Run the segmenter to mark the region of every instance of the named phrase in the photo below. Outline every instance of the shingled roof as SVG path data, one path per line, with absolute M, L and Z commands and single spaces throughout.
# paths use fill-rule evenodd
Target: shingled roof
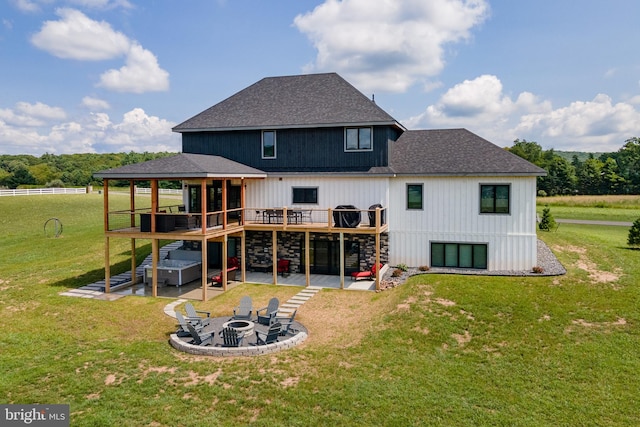
M 443 129 L 441 130 L 415 130 L 404 132 L 397 141 L 393 142 L 391 148 L 389 169 L 394 173 L 399 175 L 444 176 L 499 175 L 520 176 L 543 176 L 547 174 L 545 170 L 521 158 L 465 129 Z
M 296 127 L 314 127 L 356 125 L 390 125 L 404 129 L 396 120 L 336 73 L 327 73 L 265 78 L 191 118 L 173 128 L 175 132 L 211 131 L 247 129 L 272 129 Z
M 184 153 L 177 155 L 124 166 L 112 169 L 100 171 L 93 175 L 98 178 L 115 179 L 177 179 L 200 178 L 266 178 L 267 174 L 262 171 L 234 161 L 218 156 Z

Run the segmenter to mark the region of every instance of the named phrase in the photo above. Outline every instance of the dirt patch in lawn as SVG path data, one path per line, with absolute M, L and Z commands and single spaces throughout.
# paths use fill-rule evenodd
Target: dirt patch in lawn
M 357 345 L 364 336 L 378 324 L 381 313 L 387 313 L 394 308 L 390 305 L 395 303 L 396 299 L 392 292 L 379 293 L 356 291 L 325 290 L 318 293 L 299 308 L 296 317 L 309 331 L 309 338 L 301 345 L 320 346 L 330 345 L 341 347 Z
M 610 283 L 618 281 L 621 274 L 620 270 L 612 272 L 599 270 L 596 264 L 590 260 L 587 256 L 585 248 L 573 246 L 567 246 L 565 247 L 554 247 L 554 250 L 559 251 L 563 251 L 578 254 L 579 258 L 574 265 L 578 268 L 587 272 L 591 281 L 595 283 Z

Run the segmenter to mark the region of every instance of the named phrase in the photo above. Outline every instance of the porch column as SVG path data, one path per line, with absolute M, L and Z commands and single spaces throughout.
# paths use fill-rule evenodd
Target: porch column
M 103 189 L 104 193 L 103 200 L 103 217 L 105 237 L 105 292 L 108 293 L 110 292 L 110 261 L 109 238 L 105 235 L 109 230 L 109 209 L 108 186 L 109 180 L 104 178 L 103 183 Z
M 208 205 L 207 194 L 206 179 L 203 178 L 201 182 L 201 215 L 202 235 L 206 234 L 208 218 L 207 217 L 207 203 Z
M 222 241 L 222 261 L 221 280 L 222 278 L 223 291 L 227 291 L 227 275 L 228 261 L 228 236 L 225 234 Z
M 307 229 L 307 231 L 305 231 L 305 266 L 306 286 L 309 287 L 310 285 L 310 233 Z
M 242 209 L 240 213 L 241 217 L 240 218 L 240 225 L 244 225 L 245 224 L 246 210 L 246 191 L 245 186 L 246 186 L 244 178 L 241 178 L 241 206 L 240 206 Z M 244 267 L 243 270 L 244 272 Z
M 135 190 L 135 181 L 130 179 L 130 213 L 131 211 L 130 220 L 130 226 L 132 229 L 135 228 Z M 136 271 L 137 266 L 136 261 L 136 239 L 132 237 L 131 242 L 131 280 L 132 284 L 135 284 L 137 280 Z
M 156 233 L 156 214 L 158 211 L 158 179 L 151 179 L 151 208 L 152 212 L 151 217 L 151 233 Z M 154 268 L 154 278 L 156 274 L 155 267 Z
M 223 230 L 227 230 L 227 193 L 227 185 L 228 181 L 224 178 L 222 181 L 222 222 Z
M 344 257 L 345 253 L 344 252 L 344 233 L 340 231 L 339 236 L 339 241 L 340 247 L 339 251 L 340 261 L 340 289 L 344 289 L 344 270 L 345 266 Z
M 273 284 L 277 286 L 277 263 L 278 259 L 277 250 L 277 231 L 274 229 L 272 232 L 272 262 Z
M 159 255 L 159 248 L 158 239 L 154 238 L 152 240 L 152 297 L 158 297 L 158 271 L 157 271 Z
M 241 256 L 240 260 L 241 264 L 241 279 L 242 283 L 246 283 L 246 232 L 243 228 L 241 235 Z
M 109 237 L 105 236 L 105 292 L 108 293 L 110 292 L 110 244 Z
M 202 301 L 207 301 L 208 281 L 208 241 L 205 236 L 201 242 L 201 252 L 202 260 L 201 266 L 202 288 Z
M 376 290 L 379 291 L 380 289 L 380 282 L 381 276 L 379 267 L 380 263 L 380 245 L 381 241 L 380 234 L 379 232 L 376 232 L 375 237 L 376 252 L 375 253 L 375 264 L 376 268 L 375 283 Z

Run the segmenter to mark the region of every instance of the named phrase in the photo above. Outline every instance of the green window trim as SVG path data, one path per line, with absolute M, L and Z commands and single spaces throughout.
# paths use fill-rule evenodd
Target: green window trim
M 489 213 L 494 214 L 510 214 L 510 190 L 511 186 L 508 184 L 480 184 L 480 213 L 483 214 Z
M 407 206 L 407 210 L 423 210 L 423 203 L 424 199 L 423 192 L 423 184 L 407 184 Z

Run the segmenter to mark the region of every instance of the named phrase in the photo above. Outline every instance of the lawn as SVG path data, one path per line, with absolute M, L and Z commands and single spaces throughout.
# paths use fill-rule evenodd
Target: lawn
M 175 351 L 167 342 L 175 323 L 162 312 L 169 299 L 126 297 L 112 302 L 59 296 L 60 291 L 90 283 L 103 273 L 102 201 L 98 195 L 0 198 L 0 330 L 0 403 L 69 403 L 71 408 L 71 424 L 75 426 L 222 426 L 253 425 L 260 426 L 481 425 L 538 426 L 579 425 L 632 426 L 640 424 L 639 348 L 640 252 L 625 247 L 628 228 L 564 224 L 556 232 L 540 234 L 569 272 L 561 277 L 490 277 L 423 274 L 394 289 L 382 293 L 324 290 L 301 307 L 298 317 L 311 332 L 306 342 L 293 350 L 261 357 L 222 359 L 192 356 Z M 284 300 L 299 288 L 245 284 L 205 303 L 194 302 L 197 308 L 211 310 L 215 314 L 229 314 L 242 295 L 251 294 L 258 305 L 275 295 Z M 127 269 L 128 240 L 112 239 L 112 261 Z M 55 239 L 44 237 L 43 222 L 57 216 L 65 226 L 62 237 Z
M 537 211 L 540 216 L 545 205 L 550 207 L 552 215 L 557 219 L 570 219 L 589 220 L 612 221 L 633 222 L 640 217 L 640 196 L 567 196 L 539 197 L 537 200 Z

